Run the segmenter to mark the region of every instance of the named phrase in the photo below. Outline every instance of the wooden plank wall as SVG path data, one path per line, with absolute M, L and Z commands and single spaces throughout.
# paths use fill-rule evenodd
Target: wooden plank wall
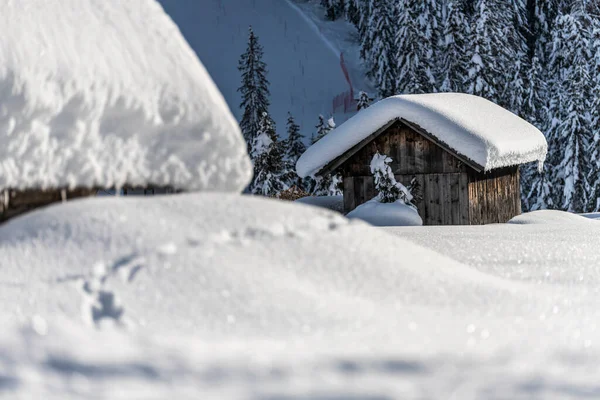
M 467 172 L 468 167 L 448 152 L 411 129 L 400 122 L 396 122 L 384 133 L 368 144 L 347 161 L 341 168 L 343 176 L 371 176 L 370 163 L 374 154 L 378 151 L 391 157 L 393 161 L 390 165 L 395 175 L 442 173 L 452 173 Z
M 420 215 L 425 225 L 469 225 L 468 180 L 468 175 L 464 173 L 450 173 L 442 174 L 396 175 L 396 180 L 408 186 L 414 175 L 420 184 L 423 198 L 416 203 Z M 377 193 L 374 186 L 374 180 L 372 176 L 358 176 L 354 177 L 345 177 L 344 182 L 344 210 L 348 212 L 376 196 Z
M 424 197 L 417 205 L 425 225 L 473 225 L 504 222 L 521 213 L 519 173 L 517 167 L 496 170 L 487 174 L 479 173 L 459 160 L 451 154 L 401 122 L 398 121 L 345 162 L 340 169 L 344 178 L 344 210 L 348 212 L 376 196 L 370 165 L 373 155 L 378 151 L 391 157 L 393 161 L 390 165 L 398 181 L 407 186 L 414 175 L 420 183 Z
M 503 223 L 508 221 L 514 217 L 521 214 L 520 179 L 518 167 L 513 167 L 496 170 L 486 174 L 469 173 L 469 183 L 468 194 L 470 201 L 470 224 L 477 225 L 495 223 Z
M 0 191 L 0 223 L 7 221 L 9 219 L 25 213 L 29 211 L 55 203 L 77 198 L 92 196 L 97 193 L 97 189 L 74 189 L 70 190 L 66 189 L 58 189 L 54 190 L 32 190 L 20 191 L 10 190 Z
M 78 198 L 94 196 L 98 193 L 99 189 L 95 188 L 91 189 L 83 188 L 77 189 L 59 189 L 37 190 L 27 190 L 23 191 L 15 190 L 8 190 L 0 191 L 0 223 L 35 209 L 47 206 L 51 204 Z M 176 193 L 179 192 L 169 187 L 149 186 L 147 188 L 133 187 L 128 187 L 123 189 L 123 195 L 152 195 Z

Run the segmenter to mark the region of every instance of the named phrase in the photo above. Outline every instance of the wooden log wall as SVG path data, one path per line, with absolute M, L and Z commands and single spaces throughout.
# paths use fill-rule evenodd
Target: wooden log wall
M 447 151 L 403 123 L 398 121 L 352 156 L 340 167 L 344 180 L 344 209 L 347 213 L 376 196 L 373 178 L 370 169 L 370 163 L 376 151 L 389 156 L 394 160 L 390 165 L 397 180 L 407 186 L 414 176 L 420 185 L 423 197 L 416 205 L 425 225 L 475 225 L 506 222 L 521 212 L 519 172 L 517 167 L 499 169 L 486 174 L 478 172 Z
M 57 189 L 53 190 L 27 190 L 23 191 L 13 190 L 8 190 L 0 191 L 0 224 L 10 219 L 34 209 L 75 198 L 87 197 L 95 195 L 97 191 L 96 189 Z
M 47 206 L 51 204 L 79 198 L 94 196 L 98 193 L 99 189 L 60 189 L 38 190 L 8 190 L 0 191 L 0 223 L 35 209 Z M 155 195 L 176 193 L 181 192 L 169 187 L 149 186 L 145 188 L 128 186 L 122 190 L 124 195 Z M 114 193 L 115 189 L 106 191 Z
M 414 176 L 421 187 L 423 198 L 416 202 L 419 214 L 423 220 L 424 225 L 469 225 L 468 175 L 464 173 L 444 174 L 395 175 L 396 179 L 407 187 Z M 345 177 L 344 182 L 344 209 L 346 213 L 360 205 L 370 200 L 377 195 L 374 185 L 374 180 L 372 176 Z
M 495 170 L 489 173 L 485 174 L 470 173 L 470 180 L 468 189 L 470 202 L 470 224 L 477 225 L 495 223 L 504 223 L 516 216 L 521 214 L 520 179 L 519 171 L 518 167 L 513 167 Z

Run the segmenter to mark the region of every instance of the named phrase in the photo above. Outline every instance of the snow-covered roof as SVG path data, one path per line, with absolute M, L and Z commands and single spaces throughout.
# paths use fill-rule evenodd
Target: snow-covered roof
M 471 95 L 454 93 L 411 95 L 394 96 L 383 100 L 363 110 L 313 145 L 302 155 L 297 164 L 297 172 L 302 177 L 316 174 L 332 161 L 345 153 L 391 122 L 401 119 L 421 128 L 433 139 L 454 153 L 465 158 L 480 169 L 487 170 L 537 161 L 541 163 L 546 159 L 547 145 L 544 135 L 534 126 L 507 110 L 483 98 Z
M 239 129 L 222 96 L 177 27 L 154 0 L 101 1 L 95 0 L 19 0 L 0 3 L 0 141 L 0 190 L 60 187 L 107 187 L 127 185 L 169 186 L 184 190 L 240 191 L 251 178 L 251 167 Z

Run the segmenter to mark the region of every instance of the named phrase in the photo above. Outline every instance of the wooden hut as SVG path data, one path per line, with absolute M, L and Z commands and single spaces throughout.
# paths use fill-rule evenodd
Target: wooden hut
M 546 141 L 540 131 L 517 116 L 482 98 L 461 94 L 436 94 L 428 95 L 398 96 L 386 99 L 361 112 L 311 147 L 299 160 L 297 169 L 301 176 L 314 175 L 341 174 L 343 181 L 344 209 L 346 213 L 377 196 L 370 167 L 371 160 L 377 152 L 393 158 L 391 167 L 397 181 L 407 185 L 415 178 L 422 196 L 415 202 L 424 225 L 474 225 L 506 222 L 521 212 L 519 165 L 530 162 L 543 162 L 546 154 Z

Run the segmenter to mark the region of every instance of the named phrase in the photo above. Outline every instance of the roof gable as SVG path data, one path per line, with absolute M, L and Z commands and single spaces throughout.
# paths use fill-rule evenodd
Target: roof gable
M 417 125 L 403 119 L 400 118 L 390 121 L 371 135 L 366 138 L 340 156 L 333 160 L 316 173 L 316 175 L 329 175 L 348 162 L 365 147 L 382 135 L 388 134 L 390 129 L 397 123 L 402 124 L 427 140 L 444 150 L 464 164 L 468 166 L 477 172 L 485 170 L 482 166 L 458 153 L 444 143 L 438 140 L 433 136 Z

